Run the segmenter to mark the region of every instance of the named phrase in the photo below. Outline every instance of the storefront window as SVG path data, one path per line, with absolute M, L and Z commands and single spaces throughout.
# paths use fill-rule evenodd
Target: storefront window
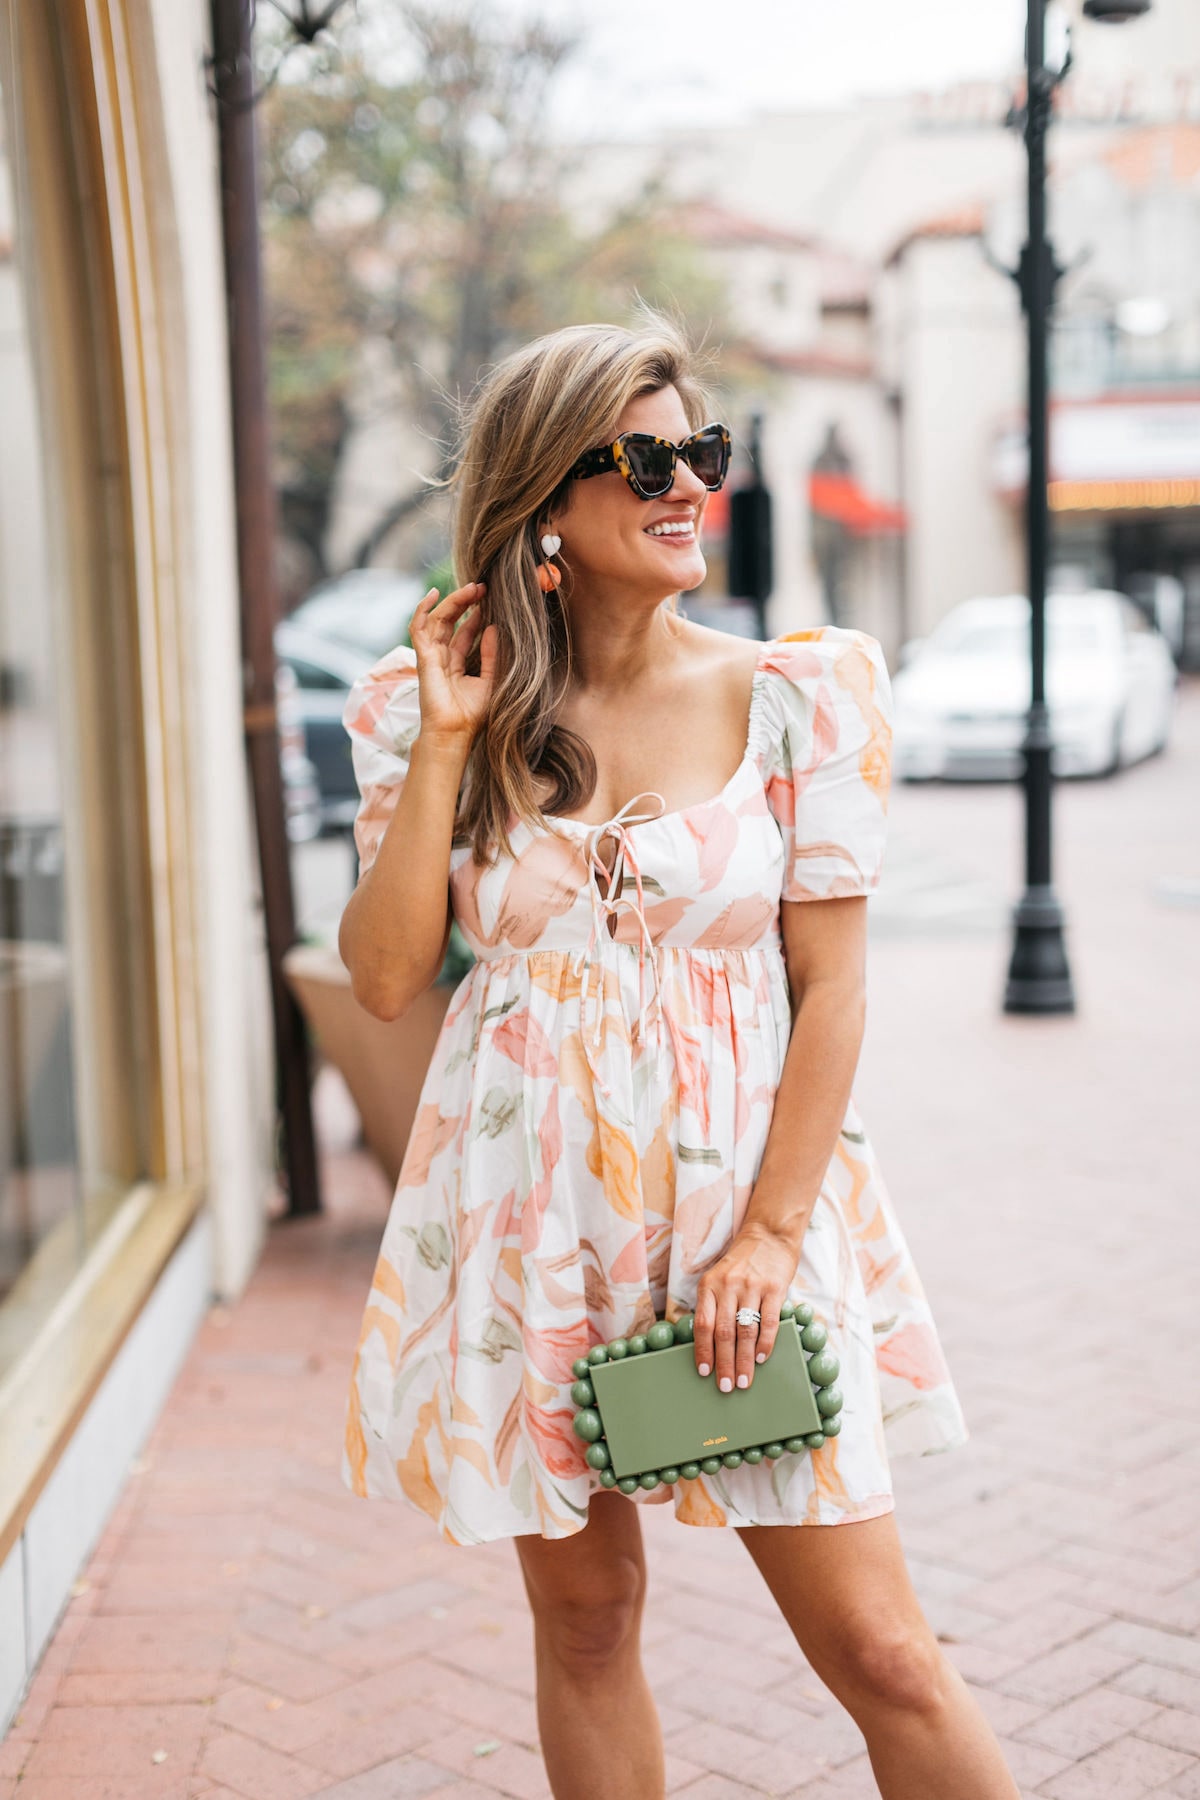
M 13 152 L 18 126 L 0 63 L 0 664 L 0 1298 L 6 1296 L 44 1238 L 80 1205 L 68 954 L 66 946 L 63 767 L 57 718 L 52 549 L 43 480 L 48 423 L 39 402 L 25 246 L 22 241 Z

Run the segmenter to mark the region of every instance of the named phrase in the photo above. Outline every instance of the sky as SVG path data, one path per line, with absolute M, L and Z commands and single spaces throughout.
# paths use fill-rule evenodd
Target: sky
M 548 132 L 598 141 L 658 135 L 664 128 L 735 124 L 755 114 L 840 107 L 871 97 L 943 92 L 965 83 L 999 84 L 1013 92 L 1023 73 L 1026 0 L 468 0 L 485 19 L 540 19 L 582 28 L 583 47 L 555 82 Z M 1074 91 L 1089 78 L 1120 92 L 1132 72 L 1144 63 L 1160 86 L 1179 87 L 1182 71 L 1190 73 L 1193 106 L 1200 87 L 1200 0 L 1153 0 L 1148 18 L 1123 29 L 1083 22 L 1075 33 Z M 402 27 L 402 0 L 351 0 L 382 80 L 406 78 L 412 48 Z M 1065 17 L 1079 14 L 1082 0 L 1048 0 L 1047 47 L 1062 50 Z M 304 78 L 303 58 L 293 58 L 289 79 Z M 425 6 L 462 6 L 465 0 L 420 0 Z
M 562 124 L 591 136 L 633 136 L 667 125 L 696 125 L 712 119 L 731 123 L 753 112 L 839 104 L 861 96 L 940 89 L 966 79 L 1010 79 L 1022 62 L 1026 0 L 684 0 L 501 0 L 488 0 L 489 9 L 515 16 L 536 14 L 555 20 L 583 22 L 589 47 L 564 89 Z

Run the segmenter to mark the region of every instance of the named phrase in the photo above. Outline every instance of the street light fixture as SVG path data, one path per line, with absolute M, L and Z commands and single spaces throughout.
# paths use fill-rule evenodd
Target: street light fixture
M 1046 67 L 1046 0 L 1029 0 L 1026 39 L 1027 85 L 1023 123 L 1028 165 L 1028 234 L 1014 275 L 1028 327 L 1028 433 L 1027 540 L 1030 613 L 1031 697 L 1024 744 L 1026 820 L 1026 888 L 1014 912 L 1014 938 L 1004 998 L 1005 1012 L 1043 1014 L 1074 1012 L 1075 1000 L 1063 935 L 1063 913 L 1053 886 L 1051 850 L 1051 730 L 1045 692 L 1046 586 L 1049 535 L 1048 480 L 1048 326 L 1056 285 L 1062 273 L 1046 235 L 1046 138 L 1055 90 L 1071 66 L 1069 47 L 1058 68 Z M 1151 0 L 1083 0 L 1084 16 L 1116 24 L 1149 12 Z

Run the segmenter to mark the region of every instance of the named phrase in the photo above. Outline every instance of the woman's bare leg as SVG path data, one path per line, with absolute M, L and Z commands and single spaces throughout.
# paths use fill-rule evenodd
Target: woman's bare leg
M 580 1533 L 558 1541 L 526 1536 L 515 1539 L 534 1618 L 538 1715 L 543 1755 L 555 1800 L 663 1800 L 664 1772 L 660 1722 L 641 1666 L 639 1638 L 646 1580 L 639 1511 L 622 1494 L 606 1493 L 591 1496 L 588 1526 Z
M 883 1800 L 1018 1800 L 1018 1790 L 993 1733 L 956 1670 L 942 1654 L 913 1592 L 892 1514 L 875 1519 L 825 1527 L 799 1526 L 741 1528 L 740 1535 L 813 1669 L 852 1715 L 864 1736 Z

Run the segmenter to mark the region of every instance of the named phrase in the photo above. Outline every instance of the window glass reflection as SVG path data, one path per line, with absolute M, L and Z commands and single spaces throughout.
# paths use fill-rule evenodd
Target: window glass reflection
M 47 1234 L 78 1208 L 77 1155 L 66 940 L 62 803 L 63 769 L 56 725 L 56 667 L 52 641 L 51 559 L 42 471 L 49 421 L 41 410 L 35 373 L 36 309 L 30 305 L 28 247 L 22 237 L 23 212 L 15 203 L 20 150 L 20 109 L 4 85 L 11 63 L 0 64 L 0 1299 L 9 1292 Z

